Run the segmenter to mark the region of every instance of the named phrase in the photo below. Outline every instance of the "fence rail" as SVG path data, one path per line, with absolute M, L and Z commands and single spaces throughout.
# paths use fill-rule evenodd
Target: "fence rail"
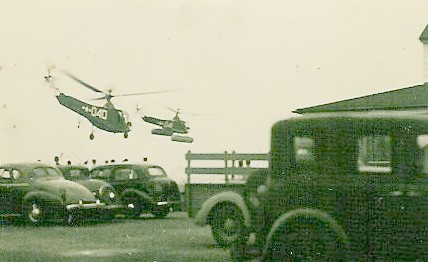
M 235 152 L 229 153 L 226 151 L 223 153 L 192 153 L 190 151 L 186 154 L 187 166 L 185 172 L 187 176 L 187 183 L 190 184 L 192 175 L 221 175 L 225 176 L 225 182 L 229 184 L 231 177 L 232 179 L 236 175 L 242 175 L 246 176 L 257 170 L 263 169 L 259 167 L 251 167 L 252 161 L 269 161 L 269 154 L 257 154 L 237 153 Z M 206 160 L 217 160 L 224 161 L 224 167 L 192 167 L 191 165 L 194 160 L 208 161 Z
M 246 179 L 246 177 L 255 171 L 266 168 L 269 158 L 269 154 L 246 154 L 233 152 L 229 154 L 226 150 L 224 153 L 191 153 L 189 150 L 185 157 L 187 161 L 187 167 L 184 169 L 187 176 L 186 191 L 186 205 L 190 218 L 194 215 L 207 198 L 217 193 L 228 190 L 239 191 Z M 191 179 L 192 175 L 200 175 L 201 177 L 204 175 L 219 177 L 224 175 L 224 184 L 213 184 L 199 183 L 191 184 Z M 203 163 L 205 167 L 191 167 L 194 161 L 208 161 L 208 163 Z M 262 162 L 266 167 L 256 167 L 253 161 Z M 217 167 L 206 167 L 212 164 L 214 165 L 215 161 Z M 218 167 L 222 160 L 224 166 Z

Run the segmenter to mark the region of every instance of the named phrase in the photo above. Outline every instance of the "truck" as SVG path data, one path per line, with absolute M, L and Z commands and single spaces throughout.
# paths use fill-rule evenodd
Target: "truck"
M 428 261 L 428 102 L 428 84 L 416 86 L 317 106 L 297 109 L 294 117 L 276 122 L 271 129 L 270 161 L 265 182 L 256 190 L 257 194 L 249 203 L 251 214 L 251 224 L 247 230 L 256 237 L 250 240 L 235 241 L 231 248 L 231 257 L 236 261 Z
M 186 155 L 187 166 L 185 171 L 187 175 L 187 182 L 185 186 L 185 201 L 189 217 L 194 218 L 195 224 L 199 226 L 210 226 L 214 238 L 217 244 L 222 247 L 229 247 L 234 242 L 242 238 L 246 239 L 248 236 L 246 228 L 250 226 L 250 211 L 247 207 L 247 200 L 262 182 L 266 176 L 266 171 L 269 155 L 267 154 L 248 154 L 232 152 L 216 153 L 193 153 L 189 151 Z

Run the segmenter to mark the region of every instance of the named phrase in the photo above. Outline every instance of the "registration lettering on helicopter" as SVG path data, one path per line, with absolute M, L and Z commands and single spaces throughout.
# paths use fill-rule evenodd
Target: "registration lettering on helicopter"
M 103 108 L 99 108 L 95 106 L 82 106 L 82 108 L 86 113 L 90 113 L 93 117 L 97 117 L 104 120 L 107 120 L 108 112 L 107 110 Z

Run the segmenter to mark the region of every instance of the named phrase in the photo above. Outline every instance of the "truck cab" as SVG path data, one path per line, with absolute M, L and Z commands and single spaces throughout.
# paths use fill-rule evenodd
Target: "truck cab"
M 268 177 L 265 184 L 258 189 L 257 201 L 251 201 L 254 216 L 251 230 L 256 236 L 255 242 L 251 245 L 239 243 L 231 250 L 235 258 L 243 258 L 249 253 L 263 261 L 331 261 L 424 260 L 428 258 L 428 115 L 423 111 L 396 111 L 369 111 L 310 113 L 278 122 L 272 127 L 271 146 L 271 159 Z

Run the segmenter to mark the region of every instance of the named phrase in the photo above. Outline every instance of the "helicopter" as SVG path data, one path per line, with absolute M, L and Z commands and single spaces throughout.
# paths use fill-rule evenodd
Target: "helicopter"
M 112 98 L 120 96 L 127 96 L 142 95 L 174 91 L 172 90 L 167 90 L 150 92 L 146 92 L 127 94 L 113 95 L 111 89 L 104 92 L 86 83 L 70 73 L 64 70 L 63 73 L 94 92 L 103 94 L 103 96 L 91 100 L 106 100 L 106 103 L 102 106 L 96 106 L 82 101 L 70 96 L 68 96 L 63 93 L 59 93 L 56 97 L 61 105 L 81 115 L 90 121 L 92 125 L 102 130 L 113 133 L 123 133 L 125 139 L 128 135 L 131 130 L 132 123 L 126 119 L 128 118 L 127 113 L 119 109 L 115 108 L 111 100 Z M 94 138 L 93 130 L 89 137 L 92 141 Z
M 187 134 L 190 128 L 187 125 L 185 121 L 181 120 L 179 116 L 180 112 L 179 109 L 175 110 L 170 108 L 168 108 L 176 113 L 172 120 L 166 120 L 153 117 L 149 116 L 143 116 L 142 118 L 145 122 L 160 126 L 161 128 L 152 129 L 151 132 L 152 134 L 157 135 L 170 136 L 172 141 L 188 143 L 193 143 L 193 137 L 179 135 L 175 135 L 175 133 L 182 134 Z

